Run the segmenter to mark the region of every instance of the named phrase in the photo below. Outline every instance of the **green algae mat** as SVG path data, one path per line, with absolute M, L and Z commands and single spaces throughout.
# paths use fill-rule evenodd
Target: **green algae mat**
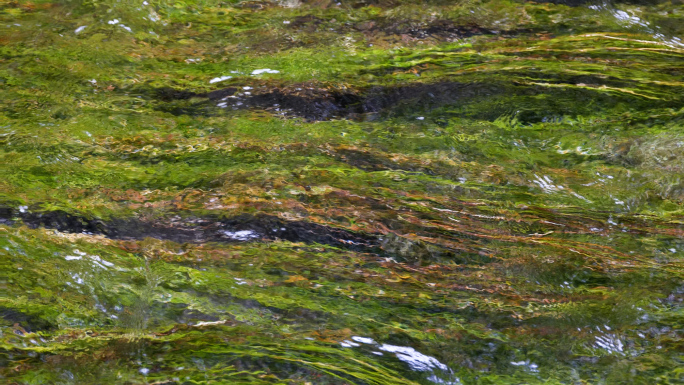
M 684 2 L 680 1 L 555 1 L 551 3 L 502 0 L 195 0 L 0 1 L 0 383 L 7 384 L 669 384 L 684 383 Z

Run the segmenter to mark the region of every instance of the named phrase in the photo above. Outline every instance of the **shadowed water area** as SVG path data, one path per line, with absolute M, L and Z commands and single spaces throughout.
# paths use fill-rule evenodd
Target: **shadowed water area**
M 683 1 L 629 1 L 389 0 L 172 1 L 168 0 L 0 1 L 0 384 L 447 384 L 684 384 L 684 5 Z

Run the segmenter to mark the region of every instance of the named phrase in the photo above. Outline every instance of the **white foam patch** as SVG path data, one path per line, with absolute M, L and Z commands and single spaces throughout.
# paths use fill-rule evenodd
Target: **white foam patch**
M 77 255 L 67 255 L 63 258 L 68 261 L 81 260 L 86 257 L 96 266 L 100 268 L 105 269 L 115 266 L 114 263 L 112 263 L 103 259 L 99 256 L 95 255 L 90 255 L 77 249 L 73 249 L 73 253 Z
M 79 285 L 82 285 L 84 282 L 83 278 L 77 273 L 73 273 L 71 276 L 75 283 Z
M 613 334 L 607 334 L 596 337 L 595 346 L 599 348 L 603 349 L 611 353 L 615 353 L 622 354 L 624 350 L 624 345 L 620 338 Z
M 90 258 L 92 259 L 94 264 L 104 269 L 114 266 L 114 264 L 103 259 L 96 255 L 91 255 Z
M 629 25 L 639 25 L 645 27 L 649 27 L 649 24 L 638 17 L 634 15 L 621 10 L 613 10 L 613 16 L 617 19 Z
M 259 75 L 265 73 L 272 74 L 276 74 L 281 72 L 277 70 L 267 69 L 258 69 L 251 72 L 252 75 Z
M 515 361 L 509 362 L 514 366 L 520 366 L 532 372 L 538 372 L 538 365 L 534 363 L 532 363 L 528 360 L 524 361 L 513 362 Z
M 224 320 L 220 320 L 222 321 L 210 321 L 200 322 L 193 326 L 197 327 L 208 326 L 216 325 L 220 325 L 225 324 L 226 321 Z
M 346 347 L 348 348 L 352 347 L 356 347 L 360 346 L 360 344 L 347 340 L 343 340 L 345 341 L 340 342 L 340 344 L 342 347 Z
M 356 336 L 352 336 L 351 339 L 354 341 L 366 344 L 376 344 L 376 343 L 373 339 L 365 337 Z
M 215 83 L 220 82 L 231 79 L 233 77 L 231 76 L 220 76 L 222 77 L 217 77 L 210 80 L 209 83 L 211 84 Z
M 433 357 L 425 355 L 410 347 L 405 347 L 386 344 L 382 344 L 378 349 L 387 352 L 394 353 L 399 360 L 406 362 L 410 366 L 412 370 L 419 371 L 430 371 L 436 368 L 446 371 L 450 371 L 448 367 Z
M 259 238 L 259 234 L 252 230 L 246 230 L 236 231 L 234 232 L 226 230 L 227 231 L 223 231 L 223 234 L 230 239 L 244 241 Z
M 394 353 L 397 359 L 408 364 L 411 370 L 415 371 L 426 372 L 430 375 L 426 379 L 436 384 L 449 385 L 457 385 L 462 384 L 459 378 L 457 378 L 449 367 L 433 357 L 421 353 L 410 347 L 398 346 L 386 344 L 379 345 L 373 338 L 357 336 L 352 336 L 351 340 L 344 340 L 338 343 L 343 347 L 348 348 L 359 347 L 363 344 L 374 346 L 379 350 L 389 353 Z M 379 356 L 383 356 L 383 352 L 370 350 L 369 353 Z M 435 372 L 436 368 L 441 371 Z
M 555 185 L 551 179 L 547 176 L 540 177 L 535 173 L 535 180 L 530 180 L 539 186 L 544 192 L 549 193 L 556 192 L 564 189 L 564 187 L 560 185 Z

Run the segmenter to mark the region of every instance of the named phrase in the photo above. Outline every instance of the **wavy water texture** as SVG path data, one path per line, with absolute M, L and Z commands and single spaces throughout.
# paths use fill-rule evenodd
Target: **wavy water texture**
M 681 1 L 555 2 L 403 0 L 191 1 L 131 0 L 0 2 L 0 382 L 11 384 L 661 384 L 684 382 L 684 133 L 684 6 Z

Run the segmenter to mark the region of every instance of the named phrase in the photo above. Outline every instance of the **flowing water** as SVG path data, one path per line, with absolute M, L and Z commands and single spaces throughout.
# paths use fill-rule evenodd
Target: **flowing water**
M 252 0 L 116 0 L 0 1 L 0 384 L 684 384 L 684 4 L 681 0 L 609 2 L 573 0 L 544 3 L 504 0 Z

